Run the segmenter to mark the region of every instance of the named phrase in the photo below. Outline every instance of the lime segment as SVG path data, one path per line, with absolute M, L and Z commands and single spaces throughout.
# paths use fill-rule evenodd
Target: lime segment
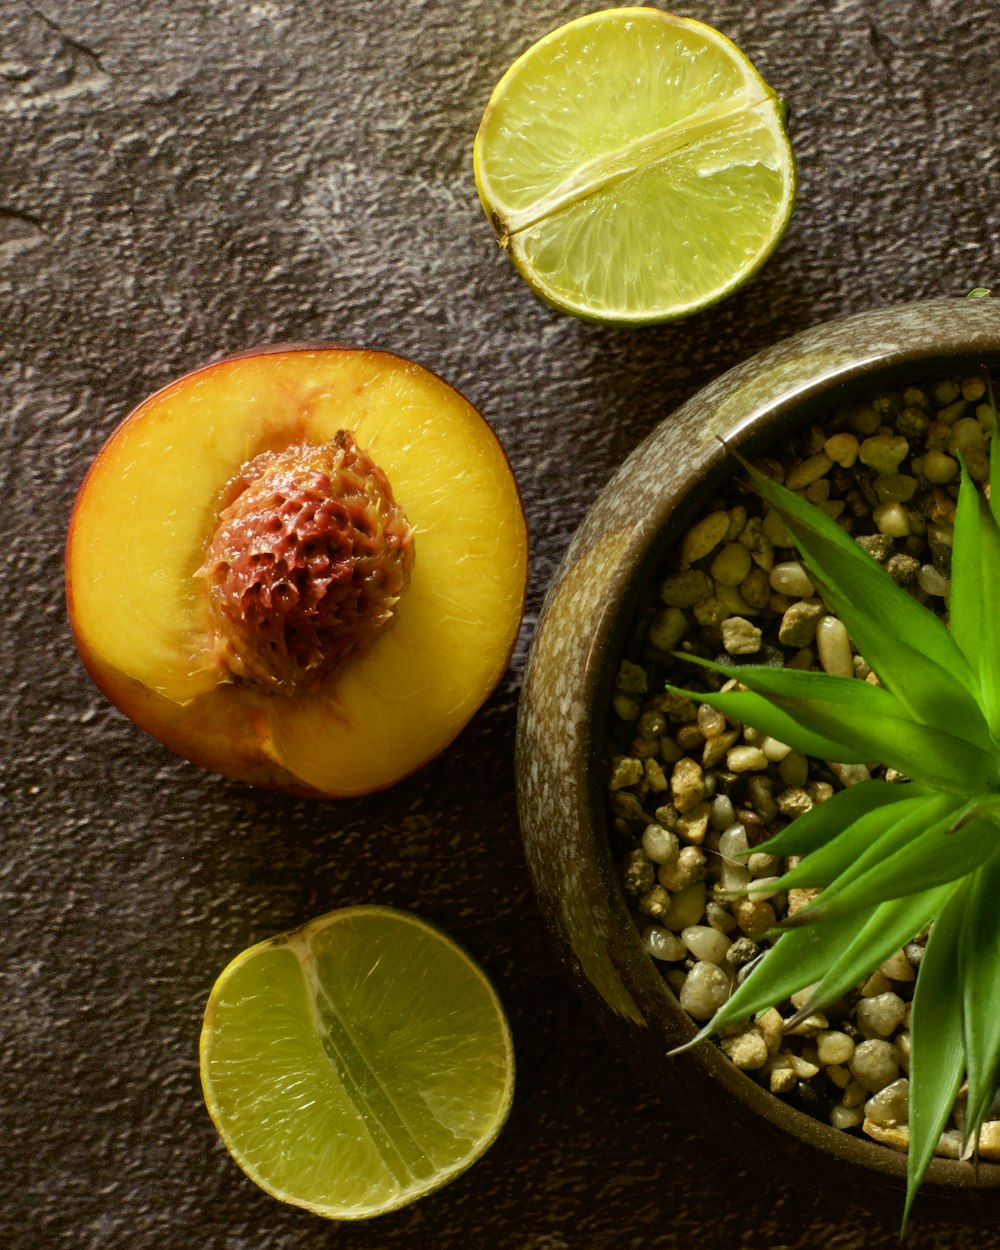
M 513 1086 L 513 1046 L 499 1000 L 480 968 L 446 935 L 412 915 L 381 907 L 356 907 L 330 913 L 292 932 L 254 946 L 236 958 L 218 979 L 207 1006 L 201 1041 L 202 1084 L 208 1109 L 229 1151 L 250 1178 L 275 1197 L 331 1218 L 360 1219 L 395 1209 L 443 1185 L 474 1162 L 494 1140 L 509 1112 Z
M 795 195 L 795 172 L 782 103 L 742 53 L 720 33 L 700 23 L 645 7 L 602 11 L 566 24 L 533 46 L 518 59 L 496 87 L 477 134 L 473 159 L 479 195 L 503 247 L 534 290 L 553 305 L 586 318 L 637 324 L 678 318 L 708 306 L 746 281 L 772 252 L 787 225 Z

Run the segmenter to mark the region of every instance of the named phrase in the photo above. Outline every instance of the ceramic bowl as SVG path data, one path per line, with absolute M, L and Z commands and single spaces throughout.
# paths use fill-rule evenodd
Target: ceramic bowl
M 609 847 L 602 760 L 606 713 L 627 628 L 648 581 L 704 501 L 735 466 L 725 447 L 756 454 L 805 420 L 894 381 L 985 364 L 1000 372 L 1000 299 L 941 299 L 866 312 L 810 329 L 763 352 L 710 384 L 662 422 L 616 473 L 579 528 L 548 592 L 527 665 L 517 735 L 518 801 L 526 852 L 538 899 L 567 965 L 611 1030 L 616 1045 L 639 1065 L 650 1086 L 669 1096 L 670 1106 L 702 1123 L 717 1115 L 759 1136 L 763 1145 L 784 1144 L 786 1162 L 813 1168 L 819 1149 L 828 1169 L 845 1170 L 856 1192 L 903 1187 L 906 1155 L 837 1130 L 787 1105 L 738 1070 L 709 1042 L 675 1058 L 666 1053 L 692 1036 L 695 1030 L 644 949 L 626 903 Z M 924 1191 L 996 1197 L 1000 1166 L 934 1160 Z

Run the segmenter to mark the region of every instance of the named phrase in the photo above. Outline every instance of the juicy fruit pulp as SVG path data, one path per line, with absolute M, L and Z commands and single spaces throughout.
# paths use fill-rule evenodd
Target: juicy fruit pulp
M 116 430 L 93 464 L 77 496 L 67 547 L 68 600 L 76 643 L 92 677 L 119 708 L 171 748 L 206 768 L 246 781 L 307 794 L 343 796 L 382 789 L 420 766 L 449 744 L 493 688 L 505 667 L 519 627 L 526 579 L 526 530 L 517 488 L 500 444 L 482 417 L 453 389 L 418 365 L 386 352 L 333 348 L 267 349 L 210 365 L 172 384 L 140 405 Z M 262 580 L 231 555 L 224 517 L 259 539 L 276 495 L 322 531 L 327 550 L 309 549 L 305 529 L 286 552 L 280 532 L 267 537 L 271 553 L 332 568 L 343 538 L 358 559 L 366 556 L 364 511 L 374 509 L 399 560 L 378 560 L 386 593 L 347 630 L 347 655 L 318 661 L 315 642 L 329 642 L 326 616 L 313 617 L 316 638 L 299 636 L 273 666 L 255 664 L 277 620 Z M 352 523 L 319 515 L 308 484 L 310 454 L 335 443 L 345 432 L 383 477 L 406 522 L 379 503 L 356 506 Z M 261 611 L 256 630 L 225 615 L 233 593 L 249 590 Z M 288 448 L 308 450 L 281 491 L 263 490 L 257 500 L 251 480 L 270 486 Z M 251 680 L 240 672 L 241 631 L 250 635 Z M 373 640 L 373 628 L 387 610 L 393 619 Z M 292 671 L 291 693 L 275 693 Z M 240 512 L 241 483 L 251 499 Z
M 201 1077 L 208 1109 L 226 1145 L 244 1171 L 273 1196 L 331 1218 L 363 1218 L 397 1208 L 439 1187 L 473 1163 L 493 1141 L 507 1117 L 513 1092 L 513 1054 L 509 1030 L 496 994 L 478 966 L 444 934 L 409 914 L 378 907 L 356 907 L 333 912 L 290 933 L 256 945 L 235 959 L 218 979 L 208 1003 L 201 1040 Z
M 623 8 L 599 12 L 566 24 L 534 45 L 514 63 L 493 92 L 475 140 L 475 171 L 480 198 L 505 250 L 537 294 L 561 309 L 587 318 L 636 324 L 682 317 L 715 302 L 753 275 L 778 243 L 791 213 L 795 189 L 794 164 L 781 101 L 732 42 L 706 25 L 649 8 Z

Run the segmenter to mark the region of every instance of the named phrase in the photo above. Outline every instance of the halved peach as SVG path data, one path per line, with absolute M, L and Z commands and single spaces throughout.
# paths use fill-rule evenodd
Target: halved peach
M 95 683 L 125 714 L 171 749 L 213 772 L 291 792 L 331 797 L 355 795 L 385 788 L 430 760 L 454 738 L 493 689 L 509 660 L 523 611 L 527 564 L 526 526 L 517 486 L 499 441 L 479 412 L 441 379 L 409 360 L 381 351 L 310 345 L 261 349 L 197 369 L 141 403 L 112 434 L 81 483 L 66 544 L 67 596 L 76 646 Z M 307 537 L 285 516 L 284 549 L 267 549 L 272 475 L 289 459 L 307 462 L 284 495 L 308 494 L 313 528 Z M 361 450 L 360 475 L 380 476 L 370 503 L 340 503 L 327 460 L 349 444 Z M 247 587 L 233 535 L 254 547 L 248 558 L 260 570 L 293 552 L 299 619 L 284 615 L 289 580 Z M 394 505 L 406 516 L 387 556 L 380 547 L 364 569 L 341 547 L 338 516 L 356 517 L 352 540 L 367 551 L 392 528 L 385 518 Z M 348 604 L 315 609 L 327 614 L 314 631 L 308 604 L 322 601 L 329 581 L 346 578 Z M 376 624 L 355 604 L 373 578 L 389 587 Z M 275 681 L 255 663 L 232 658 L 241 649 L 279 652 Z M 281 650 L 306 646 L 306 662 L 286 674 Z M 340 646 L 340 614 L 354 612 L 353 635 Z M 326 665 L 313 651 L 339 645 L 344 657 Z M 264 624 L 240 620 L 244 601 L 256 607 Z M 333 499 L 315 508 L 316 480 Z M 309 583 L 314 566 L 325 571 L 318 591 Z

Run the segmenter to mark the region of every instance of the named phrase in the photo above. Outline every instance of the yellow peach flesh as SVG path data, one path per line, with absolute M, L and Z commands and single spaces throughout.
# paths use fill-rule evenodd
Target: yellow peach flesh
M 104 691 L 147 730 L 205 767 L 247 780 L 278 784 L 331 795 L 359 794 L 380 788 L 412 771 L 448 744 L 492 689 L 506 664 L 520 621 L 526 574 L 526 536 L 518 492 L 501 446 L 479 414 L 454 390 L 419 366 L 387 353 L 341 349 L 288 349 L 224 361 L 174 383 L 141 405 L 112 436 L 83 483 L 71 526 L 67 565 L 72 620 L 81 654 Z M 215 524 L 224 485 L 256 454 L 298 441 L 325 442 L 346 427 L 385 472 L 415 531 L 416 561 L 395 622 L 371 650 L 314 693 L 268 697 L 248 687 L 226 685 L 211 652 L 205 601 L 194 577 Z M 241 708 L 248 723 L 230 732 L 228 725 Z

